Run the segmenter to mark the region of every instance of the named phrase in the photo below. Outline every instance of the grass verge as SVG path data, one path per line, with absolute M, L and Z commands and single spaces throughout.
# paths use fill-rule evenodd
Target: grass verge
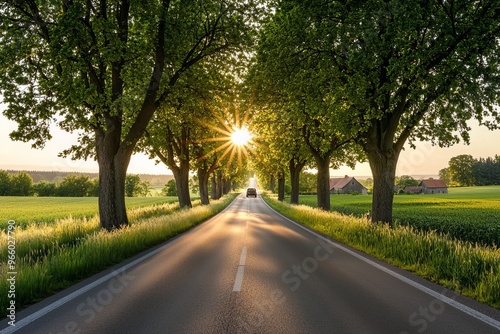
M 275 199 L 265 195 L 263 197 L 271 207 L 297 222 L 331 238 L 404 269 L 412 271 L 420 276 L 433 281 L 496 308 L 500 309 L 500 250 L 494 247 L 484 247 L 467 242 L 452 239 L 434 232 L 420 231 L 410 226 L 398 226 L 392 229 L 387 225 L 379 225 L 370 223 L 365 219 L 347 216 L 334 212 L 326 212 L 308 206 L 300 205 L 293 206 L 289 204 L 279 202 Z
M 173 205 L 170 212 L 156 208 L 142 208 L 130 214 L 131 223 L 128 227 L 111 232 L 102 231 L 98 227 L 98 221 L 89 220 L 73 221 L 69 220 L 56 224 L 55 229 L 38 231 L 34 228 L 21 230 L 19 235 L 15 234 L 16 240 L 16 252 L 15 269 L 17 273 L 15 283 L 15 300 L 17 309 L 37 301 L 80 280 L 122 261 L 140 252 L 165 241 L 195 226 L 220 212 L 238 195 L 230 194 L 207 206 L 198 205 L 188 210 L 175 210 Z M 8 269 L 6 261 L 7 257 L 2 254 L 0 281 L 0 312 L 3 316 L 7 314 L 7 308 L 10 302 L 9 294 Z M 64 232 L 64 228 L 72 230 L 82 229 L 86 231 L 80 237 L 77 231 L 73 235 L 76 239 L 68 238 L 69 242 L 54 242 L 54 245 L 41 243 L 44 238 L 50 240 L 53 235 L 64 235 L 71 232 Z M 55 226 L 45 226 L 50 229 Z

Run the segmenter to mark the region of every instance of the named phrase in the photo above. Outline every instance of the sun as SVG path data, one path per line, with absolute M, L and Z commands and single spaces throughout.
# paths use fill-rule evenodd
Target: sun
M 242 127 L 238 129 L 234 129 L 234 131 L 231 135 L 231 140 L 235 145 L 240 146 L 246 146 L 251 140 L 252 136 L 251 134 L 245 126 Z
M 201 142 L 220 142 L 222 143 L 198 159 L 200 162 L 210 156 L 222 152 L 218 156 L 219 162 L 228 155 L 227 166 L 231 165 L 232 161 L 236 158 L 239 165 L 242 165 L 242 157 L 249 158 L 250 154 L 256 154 L 255 147 L 259 145 L 255 142 L 253 134 L 246 124 L 248 120 L 248 114 L 245 112 L 243 119 L 240 119 L 239 110 L 236 110 L 234 116 L 228 113 L 226 119 L 215 113 L 211 114 L 219 121 L 218 125 L 206 124 L 201 120 L 197 120 L 202 126 L 207 127 L 219 133 L 220 136 L 202 139 Z

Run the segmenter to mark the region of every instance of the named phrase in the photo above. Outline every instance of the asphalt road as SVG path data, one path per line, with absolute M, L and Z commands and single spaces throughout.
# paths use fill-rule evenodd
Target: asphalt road
M 16 326 L 0 332 L 34 333 L 298 333 L 500 333 L 500 312 L 447 290 L 339 244 L 332 242 L 310 232 L 275 213 L 259 198 L 247 198 L 240 196 L 221 214 L 178 238 L 82 282 L 18 313 Z M 0 328 L 5 328 L 7 324 L 5 320 L 0 323 Z

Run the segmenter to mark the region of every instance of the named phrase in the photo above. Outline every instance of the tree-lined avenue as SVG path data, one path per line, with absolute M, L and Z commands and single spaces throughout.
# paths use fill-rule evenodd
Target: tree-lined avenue
M 479 333 L 497 333 L 500 328 L 500 312 L 370 258 L 309 232 L 272 211 L 260 198 L 246 198 L 243 193 L 223 213 L 176 239 L 89 279 L 19 313 L 17 327 L 11 327 L 1 333 L 82 333 L 345 333 Z M 461 310 L 444 302 L 448 298 Z M 99 284 L 91 288 L 85 288 L 97 280 Z M 5 320 L 0 327 L 7 328 Z

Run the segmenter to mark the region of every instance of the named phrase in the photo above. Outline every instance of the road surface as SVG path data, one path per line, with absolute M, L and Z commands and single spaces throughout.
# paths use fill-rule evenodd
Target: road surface
M 260 198 L 245 198 L 242 194 L 223 213 L 183 235 L 154 249 L 82 282 L 18 313 L 16 327 L 7 327 L 6 321 L 1 322 L 2 333 L 218 333 L 488 333 L 500 333 L 500 312 L 447 290 L 346 247 L 323 238 L 297 225 L 272 211 Z

